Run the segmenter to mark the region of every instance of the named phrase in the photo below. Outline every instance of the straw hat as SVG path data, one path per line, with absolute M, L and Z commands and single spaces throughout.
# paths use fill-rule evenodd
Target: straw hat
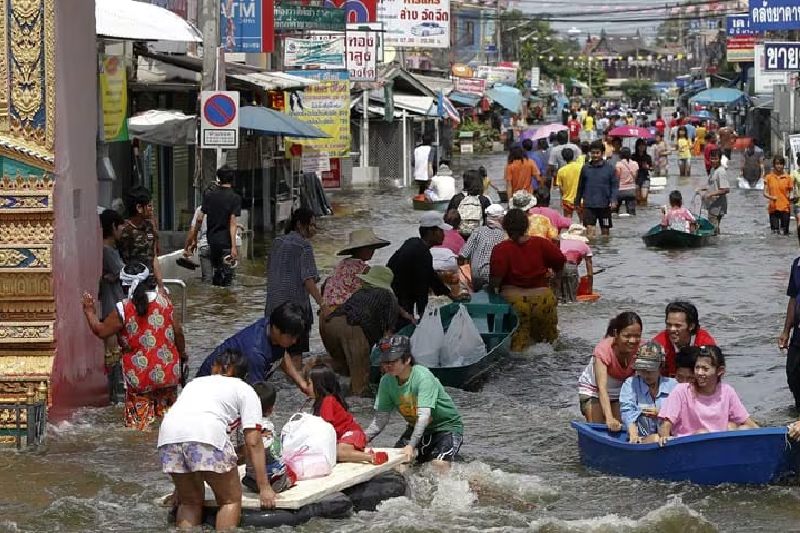
M 358 248 L 382 248 L 390 245 L 390 242 L 376 236 L 374 232 L 371 228 L 361 228 L 351 232 L 349 235 L 349 241 L 347 246 L 339 251 L 336 255 L 348 255 Z
M 512 195 L 510 207 L 527 211 L 537 205 L 537 198 L 530 193 L 524 190 L 518 190 Z
M 393 281 L 393 272 L 390 268 L 383 266 L 372 266 L 368 272 L 364 274 L 358 274 L 358 277 L 364 282 L 371 286 L 392 291 L 391 285 Z
M 561 239 L 568 240 L 575 240 L 587 243 L 590 241 L 586 236 L 586 227 L 580 224 L 571 224 L 566 233 L 561 234 Z

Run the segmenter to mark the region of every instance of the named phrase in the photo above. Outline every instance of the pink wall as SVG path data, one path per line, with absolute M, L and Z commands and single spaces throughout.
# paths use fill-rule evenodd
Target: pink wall
M 96 149 L 97 115 L 96 48 L 94 2 L 66 0 L 55 0 L 56 116 L 47 119 L 56 121 L 55 158 L 56 175 L 54 193 L 55 231 L 53 250 L 53 271 L 57 316 L 55 328 L 56 350 L 51 382 L 53 404 L 50 417 L 58 419 L 68 416 L 73 408 L 86 405 L 102 405 L 109 402 L 103 364 L 102 343 L 89 331 L 82 313 L 81 296 L 84 290 L 96 293 L 101 272 L 101 235 L 96 208 L 97 202 Z

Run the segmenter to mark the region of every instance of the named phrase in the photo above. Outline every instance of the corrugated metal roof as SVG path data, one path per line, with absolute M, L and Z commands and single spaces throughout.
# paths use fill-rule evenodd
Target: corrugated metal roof
M 95 0 L 96 34 L 100 36 L 116 39 L 139 41 L 161 41 L 202 42 L 202 33 L 190 23 L 171 11 L 151 4 L 129 0 Z
M 281 72 L 259 72 L 261 73 L 238 74 L 228 75 L 228 77 L 253 84 L 261 87 L 266 90 L 271 90 L 306 87 L 318 83 L 316 80 L 288 74 Z

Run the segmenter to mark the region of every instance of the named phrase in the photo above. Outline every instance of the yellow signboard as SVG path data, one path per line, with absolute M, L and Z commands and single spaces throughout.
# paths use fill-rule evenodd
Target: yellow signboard
M 328 134 L 331 138 L 315 139 L 291 139 L 291 143 L 300 144 L 309 149 L 327 153 L 334 158 L 350 155 L 350 102 L 349 75 L 347 71 L 306 71 L 288 71 L 289 74 L 315 79 L 318 83 L 297 91 L 288 92 L 285 96 L 285 112 L 293 117 L 308 123 Z
M 123 141 L 128 139 L 127 124 L 127 98 L 126 71 L 123 56 L 102 56 L 102 69 L 99 74 L 99 79 L 103 112 L 103 124 L 104 138 L 105 142 Z

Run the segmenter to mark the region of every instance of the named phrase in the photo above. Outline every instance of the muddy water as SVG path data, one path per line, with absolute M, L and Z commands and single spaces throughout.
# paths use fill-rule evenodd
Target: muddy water
M 343 522 L 315 521 L 296 529 L 302 532 L 599 532 L 640 532 L 783 531 L 800 530 L 800 490 L 794 486 L 700 488 L 689 484 L 629 480 L 588 472 L 579 464 L 576 438 L 568 423 L 577 417 L 576 379 L 611 316 L 622 310 L 636 310 L 644 317 L 646 335 L 655 335 L 663 323 L 663 307 L 671 298 L 691 298 L 701 311 L 701 320 L 729 355 L 727 381 L 734 386 L 759 423 L 782 424 L 791 419 L 791 396 L 785 384 L 783 360 L 774 343 L 782 324 L 788 267 L 798 248 L 795 238 L 769 235 L 765 200 L 759 192 L 733 190 L 720 244 L 699 250 L 669 252 L 646 250 L 639 237 L 658 219 L 657 206 L 665 203 L 665 193 L 652 196 L 651 205 L 636 217 L 615 219 L 610 242 L 594 244 L 596 266 L 609 269 L 596 277 L 595 287 L 603 296 L 597 303 L 567 305 L 559 309 L 562 336 L 554 347 L 538 346 L 511 360 L 477 393 L 451 392 L 464 417 L 466 432 L 462 453 L 468 461 L 437 482 L 426 469 L 412 474 L 410 497 L 391 500 L 374 513 L 363 513 Z M 171 489 L 156 460 L 154 432 L 142 434 L 122 429 L 120 408 L 84 409 L 69 422 L 50 427 L 48 450 L 37 454 L 0 453 L 0 531 L 167 531 L 166 513 L 151 502 Z M 346 192 L 332 197 L 337 217 L 322 219 L 314 245 L 320 268 L 329 271 L 350 229 L 371 224 L 379 235 L 392 239 L 392 246 L 377 252 L 374 263 L 384 263 L 405 238 L 415 235 L 417 213 L 411 210 L 408 191 Z M 193 367 L 223 338 L 262 315 L 264 299 L 263 263 L 249 265 L 231 291 L 191 285 L 186 327 Z M 285 385 L 279 397 L 278 424 L 302 404 L 302 395 Z M 457 161 L 456 168 L 485 164 L 498 182 L 503 170 L 503 156 Z M 678 179 L 673 174 L 668 189 L 680 188 L 688 200 L 701 178 Z M 396 416 L 378 444 L 390 445 L 403 428 Z M 362 424 L 370 420 L 370 402 L 356 399 L 353 408 Z

